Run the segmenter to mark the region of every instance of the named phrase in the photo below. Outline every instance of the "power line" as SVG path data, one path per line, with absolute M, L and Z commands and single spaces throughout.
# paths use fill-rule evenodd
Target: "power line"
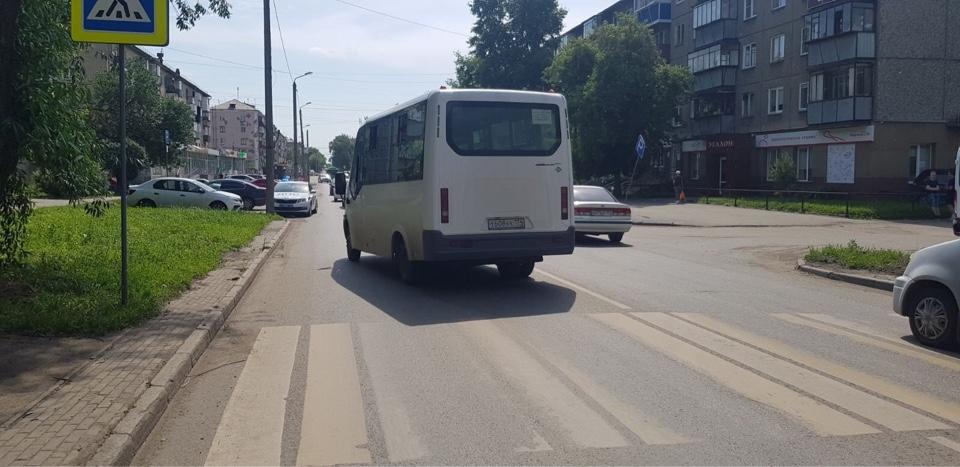
M 433 85 L 437 83 L 433 81 L 405 81 L 383 80 L 382 81 L 349 79 L 343 78 L 338 78 L 331 76 L 314 74 L 314 77 L 318 79 L 343 82 L 355 83 L 378 84 L 400 84 L 423 85 Z M 166 60 L 165 62 L 173 64 L 201 66 L 228 69 L 244 69 L 243 67 L 204 63 L 173 60 Z M 287 74 L 286 72 L 274 70 L 274 73 L 281 74 Z
M 290 64 L 287 53 L 279 17 L 278 8 L 276 4 L 276 0 L 272 0 L 274 8 L 273 8 L 278 30 L 285 61 L 287 66 L 287 72 L 292 82 L 293 80 L 293 74 L 291 70 Z
M 334 0 L 340 3 L 372 13 L 390 18 L 399 21 L 438 31 L 463 37 L 470 37 L 466 34 L 422 23 L 390 14 L 382 11 L 376 10 L 356 4 L 350 2 L 345 0 Z

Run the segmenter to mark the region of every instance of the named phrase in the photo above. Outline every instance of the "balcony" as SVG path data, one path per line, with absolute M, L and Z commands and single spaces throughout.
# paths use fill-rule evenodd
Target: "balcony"
M 714 115 L 710 116 L 698 117 L 690 121 L 691 127 L 692 135 L 697 136 L 701 136 L 723 134 L 730 134 L 735 133 L 736 127 L 736 117 L 733 115 Z
M 850 60 L 865 59 L 874 59 L 876 55 L 876 45 L 875 32 L 857 32 L 834 36 L 820 40 L 809 42 L 808 67 L 813 68 Z
M 866 121 L 872 120 L 873 116 L 873 97 L 849 97 L 835 100 L 828 100 L 808 103 L 807 118 L 808 125 L 814 125 Z
M 644 24 L 651 25 L 662 23 L 669 23 L 672 21 L 671 4 L 668 0 L 657 0 L 650 3 L 650 4 L 637 10 L 637 16 L 639 21 Z
M 694 48 L 697 49 L 725 41 L 734 41 L 738 40 L 738 25 L 739 21 L 736 19 L 722 19 L 703 26 L 697 29 L 694 42 Z
M 719 88 L 732 87 L 736 86 L 737 66 L 723 66 L 703 71 L 694 75 L 694 92 L 701 92 L 715 90 Z

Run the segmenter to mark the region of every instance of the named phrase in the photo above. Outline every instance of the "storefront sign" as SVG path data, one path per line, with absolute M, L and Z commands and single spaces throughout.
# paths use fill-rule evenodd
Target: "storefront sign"
M 682 152 L 702 152 L 706 151 L 707 145 L 705 140 L 691 140 L 682 142 Z
M 875 126 L 870 126 L 850 128 L 816 130 L 760 135 L 756 135 L 756 148 L 762 148 L 792 146 L 801 146 L 846 143 L 865 142 L 873 142 L 875 138 Z
M 732 138 L 724 138 L 715 140 L 707 141 L 707 150 L 711 152 L 718 151 L 722 151 L 735 148 L 735 140 Z
M 851 184 L 855 183 L 856 144 L 844 144 L 842 145 L 830 145 L 827 149 L 828 162 L 827 171 L 827 183 L 836 184 Z

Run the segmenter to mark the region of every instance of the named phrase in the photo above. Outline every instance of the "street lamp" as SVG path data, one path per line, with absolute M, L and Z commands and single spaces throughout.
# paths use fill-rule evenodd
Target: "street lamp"
M 297 86 L 297 80 L 299 79 L 314 74 L 311 70 L 293 79 L 293 127 L 294 149 L 293 157 L 295 166 L 294 167 L 294 176 L 296 176 L 297 170 L 298 152 L 297 148 L 298 144 L 297 139 L 297 129 L 298 125 L 297 121 L 298 111 L 297 101 L 298 97 Z
M 303 108 L 308 106 L 312 104 L 312 100 L 299 107 L 300 127 L 301 160 L 300 166 L 303 170 L 304 174 L 309 172 L 305 169 L 308 163 L 307 158 L 305 153 L 306 149 L 302 147 L 304 141 L 303 132 L 303 117 L 302 112 Z M 298 132 L 296 125 L 294 128 L 294 133 Z
M 304 122 L 302 114 L 302 107 L 301 112 L 300 118 L 301 122 L 301 141 L 303 149 L 304 167 L 305 167 L 304 171 L 307 178 L 308 183 L 309 181 L 310 162 L 309 157 L 309 138 L 304 136 L 304 131 L 312 125 L 308 124 L 304 125 L 303 121 Z

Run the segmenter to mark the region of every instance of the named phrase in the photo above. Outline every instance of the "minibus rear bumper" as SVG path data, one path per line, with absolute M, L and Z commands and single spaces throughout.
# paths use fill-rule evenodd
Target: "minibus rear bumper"
M 438 231 L 423 231 L 423 246 L 424 260 L 432 262 L 472 262 L 478 264 L 493 264 L 501 261 L 522 260 L 542 261 L 543 256 L 572 254 L 575 246 L 575 228 L 571 227 L 562 232 L 516 233 L 506 233 L 475 235 L 445 235 Z

